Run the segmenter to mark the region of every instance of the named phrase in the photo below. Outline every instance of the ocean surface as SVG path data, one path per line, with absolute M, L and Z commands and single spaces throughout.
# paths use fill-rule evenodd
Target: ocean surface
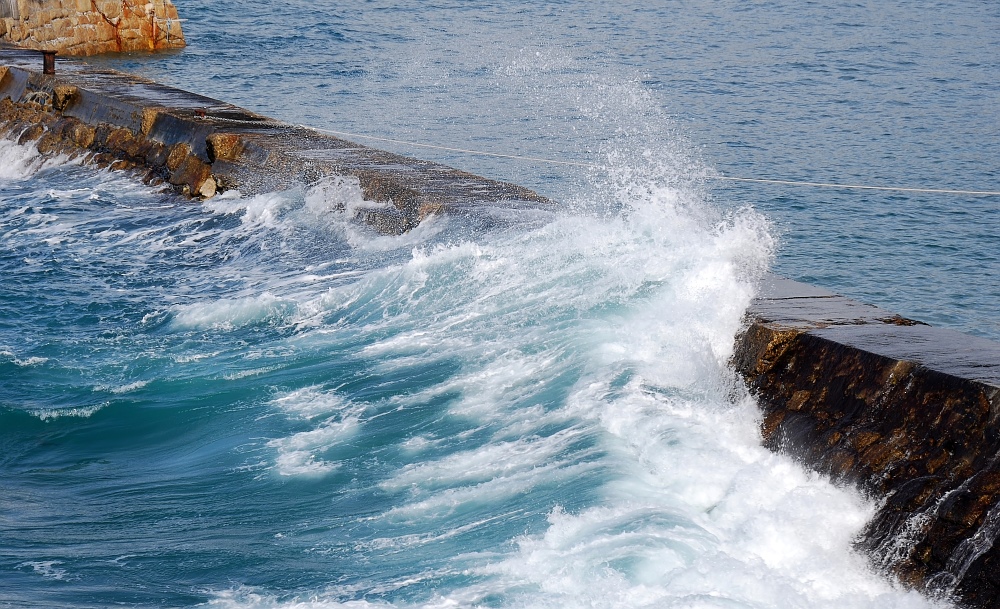
M 516 227 L 490 231 L 437 216 L 403 237 L 378 236 L 340 211 L 362 200 L 357 184 L 339 179 L 249 198 L 234 192 L 191 203 L 144 186 L 125 174 L 101 171 L 0 141 L 0 607 L 192 607 L 301 609 L 410 607 L 765 609 L 948 608 L 948 602 L 905 590 L 871 568 L 850 546 L 876 505 L 759 446 L 756 406 L 727 365 L 743 312 L 768 269 L 938 325 L 1000 339 L 1000 198 L 721 182 L 719 176 L 970 190 L 1000 190 L 1000 5 L 980 3 L 615 2 L 245 2 L 177 0 L 189 48 L 171 55 L 91 57 L 90 63 L 134 72 L 291 122 L 358 135 L 358 141 L 529 186 L 559 203 L 551 212 L 530 214 Z M 359 136 L 582 163 L 585 167 L 464 154 Z

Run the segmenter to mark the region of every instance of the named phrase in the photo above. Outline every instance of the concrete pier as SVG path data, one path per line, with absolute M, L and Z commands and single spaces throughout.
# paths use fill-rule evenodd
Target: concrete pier
M 737 340 L 734 363 L 761 404 L 763 443 L 773 450 L 790 453 L 810 467 L 858 487 L 878 502 L 879 509 L 857 543 L 878 567 L 896 575 L 903 582 L 936 595 L 953 596 L 974 607 L 1000 607 L 1000 547 L 993 547 L 1000 530 L 1000 343 L 926 325 L 808 285 L 770 276 L 748 313 L 750 326 Z
M 472 213 L 488 208 L 549 206 L 547 200 L 527 188 L 484 178 L 443 165 L 390 153 L 319 133 L 314 130 L 277 121 L 230 104 L 115 71 L 96 69 L 76 60 L 57 59 L 55 75 L 42 74 L 42 55 L 31 51 L 0 49 L 0 129 L 20 142 L 35 145 L 42 154 L 83 155 L 86 161 L 138 173 L 147 183 L 168 185 L 189 196 L 210 197 L 223 190 L 236 189 L 247 195 L 311 184 L 331 175 L 356 179 L 371 207 L 358 209 L 360 217 L 385 233 L 399 233 L 410 229 L 426 216 L 437 212 Z

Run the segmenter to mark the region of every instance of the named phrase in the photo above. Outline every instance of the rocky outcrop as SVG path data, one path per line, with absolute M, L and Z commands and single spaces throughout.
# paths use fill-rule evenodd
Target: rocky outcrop
M 757 397 L 763 414 L 762 435 L 766 446 L 795 455 L 808 465 L 839 480 L 855 484 L 879 502 L 880 508 L 857 542 L 877 566 L 897 576 L 902 582 L 937 595 L 954 596 L 974 607 L 1000 607 L 1000 547 L 993 546 L 1000 531 L 1000 344 L 909 320 L 883 310 L 792 281 L 771 277 L 749 312 L 751 324 L 738 339 L 733 363 Z
M 170 0 L 0 0 L 0 42 L 7 42 L 23 48 L 57 51 L 60 55 L 83 56 L 112 52 L 153 51 L 185 47 L 185 42 L 176 8 Z
M 526 188 L 487 179 L 432 162 L 405 157 L 322 134 L 309 128 L 286 124 L 225 103 L 115 71 L 95 69 L 78 61 L 61 60 L 55 75 L 41 74 L 42 60 L 36 52 L 0 49 L 0 133 L 23 144 L 35 146 L 44 155 L 67 154 L 101 166 L 132 171 L 150 184 L 160 184 L 192 197 L 211 197 L 221 190 L 238 189 L 246 195 L 306 185 L 334 176 L 356 180 L 367 203 L 354 210 L 359 218 L 386 233 L 401 233 L 417 225 L 424 217 L 442 211 L 485 219 L 493 213 L 497 221 L 505 221 L 504 207 L 546 207 L 547 200 Z

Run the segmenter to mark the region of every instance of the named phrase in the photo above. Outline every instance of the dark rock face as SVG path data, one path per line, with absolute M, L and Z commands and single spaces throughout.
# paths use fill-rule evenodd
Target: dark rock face
M 1000 547 L 993 547 L 1000 530 L 1000 344 L 914 322 L 867 305 L 780 278 L 771 278 L 749 312 L 751 324 L 738 339 L 733 363 L 757 397 L 763 412 L 762 433 L 765 446 L 795 455 L 806 464 L 839 480 L 855 484 L 882 505 L 857 542 L 877 566 L 897 576 L 902 582 L 934 594 L 954 596 L 974 607 L 1000 607 Z
M 487 179 L 445 166 L 369 148 L 306 128 L 285 124 L 214 99 L 163 86 L 143 78 L 107 70 L 98 70 L 71 60 L 61 62 L 56 76 L 42 74 L 39 53 L 0 48 L 0 133 L 23 144 L 33 143 L 43 155 L 66 154 L 108 168 L 135 171 L 149 184 L 160 184 L 192 197 L 209 197 L 230 188 L 248 195 L 312 184 L 333 176 L 356 180 L 366 203 L 357 209 L 356 218 L 385 233 L 398 234 L 415 227 L 424 217 L 441 212 L 481 214 L 491 207 L 545 208 L 551 204 L 543 197 L 523 187 Z

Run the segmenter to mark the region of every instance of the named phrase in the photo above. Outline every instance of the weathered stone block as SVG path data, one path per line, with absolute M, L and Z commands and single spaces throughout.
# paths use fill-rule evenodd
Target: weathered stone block
M 79 94 L 78 87 L 71 85 L 58 85 L 53 88 L 53 107 L 58 111 L 63 111 L 70 106 Z
M 64 55 L 84 55 L 112 51 L 148 51 L 163 48 L 179 48 L 185 45 L 180 21 L 176 21 L 176 9 L 169 0 L 157 0 L 147 3 L 130 0 L 48 0 L 33 0 L 39 6 L 31 8 L 26 21 L 4 19 L 0 28 L 0 39 L 34 48 L 41 47 L 50 48 Z M 168 16 L 175 20 L 171 25 L 169 40 L 158 20 L 163 21 Z M 82 31 L 83 26 L 100 26 L 96 31 Z
M 243 150 L 243 144 L 241 139 L 237 134 L 227 133 L 213 133 L 206 138 L 206 146 L 209 158 L 213 162 L 217 159 L 231 161 L 236 160 Z
M 75 40 L 75 25 L 67 18 L 60 18 L 52 21 L 52 28 L 54 37 L 60 39 Z
M 53 131 L 47 131 L 37 142 L 36 147 L 39 152 L 44 155 L 50 155 L 62 152 L 65 148 L 61 137 Z
M 166 162 L 166 167 L 171 171 L 176 170 L 185 160 L 191 153 L 191 147 L 187 144 L 182 142 L 174 145 L 171 149 Z
M 54 34 L 53 29 L 49 23 L 36 29 L 34 35 L 34 40 L 48 48 L 47 43 L 54 39 Z
M 206 199 L 215 196 L 217 189 L 216 180 L 210 176 L 202 183 L 197 192 L 199 195 Z
M 182 161 L 176 169 L 171 172 L 169 182 L 175 185 L 184 185 L 189 187 L 191 193 L 199 193 L 206 180 L 211 177 L 211 166 L 205 163 L 193 155 L 189 155 Z
M 144 108 L 142 112 L 141 131 L 141 135 L 148 136 L 156 120 L 160 113 L 160 108 Z
M 146 164 L 155 170 L 166 167 L 167 161 L 170 154 L 170 148 L 164 145 L 150 141 L 151 144 L 145 154 Z
M 125 2 L 117 0 L 94 0 L 95 3 L 100 14 L 108 21 L 116 22 L 121 19 L 125 5 Z
M 43 134 L 45 130 L 43 126 L 39 124 L 35 124 L 26 128 L 19 136 L 17 141 L 19 145 L 23 145 L 30 141 L 36 140 Z
M 90 148 L 94 142 L 96 130 L 92 127 L 85 124 L 80 123 L 72 126 L 68 133 L 70 139 L 82 148 Z

